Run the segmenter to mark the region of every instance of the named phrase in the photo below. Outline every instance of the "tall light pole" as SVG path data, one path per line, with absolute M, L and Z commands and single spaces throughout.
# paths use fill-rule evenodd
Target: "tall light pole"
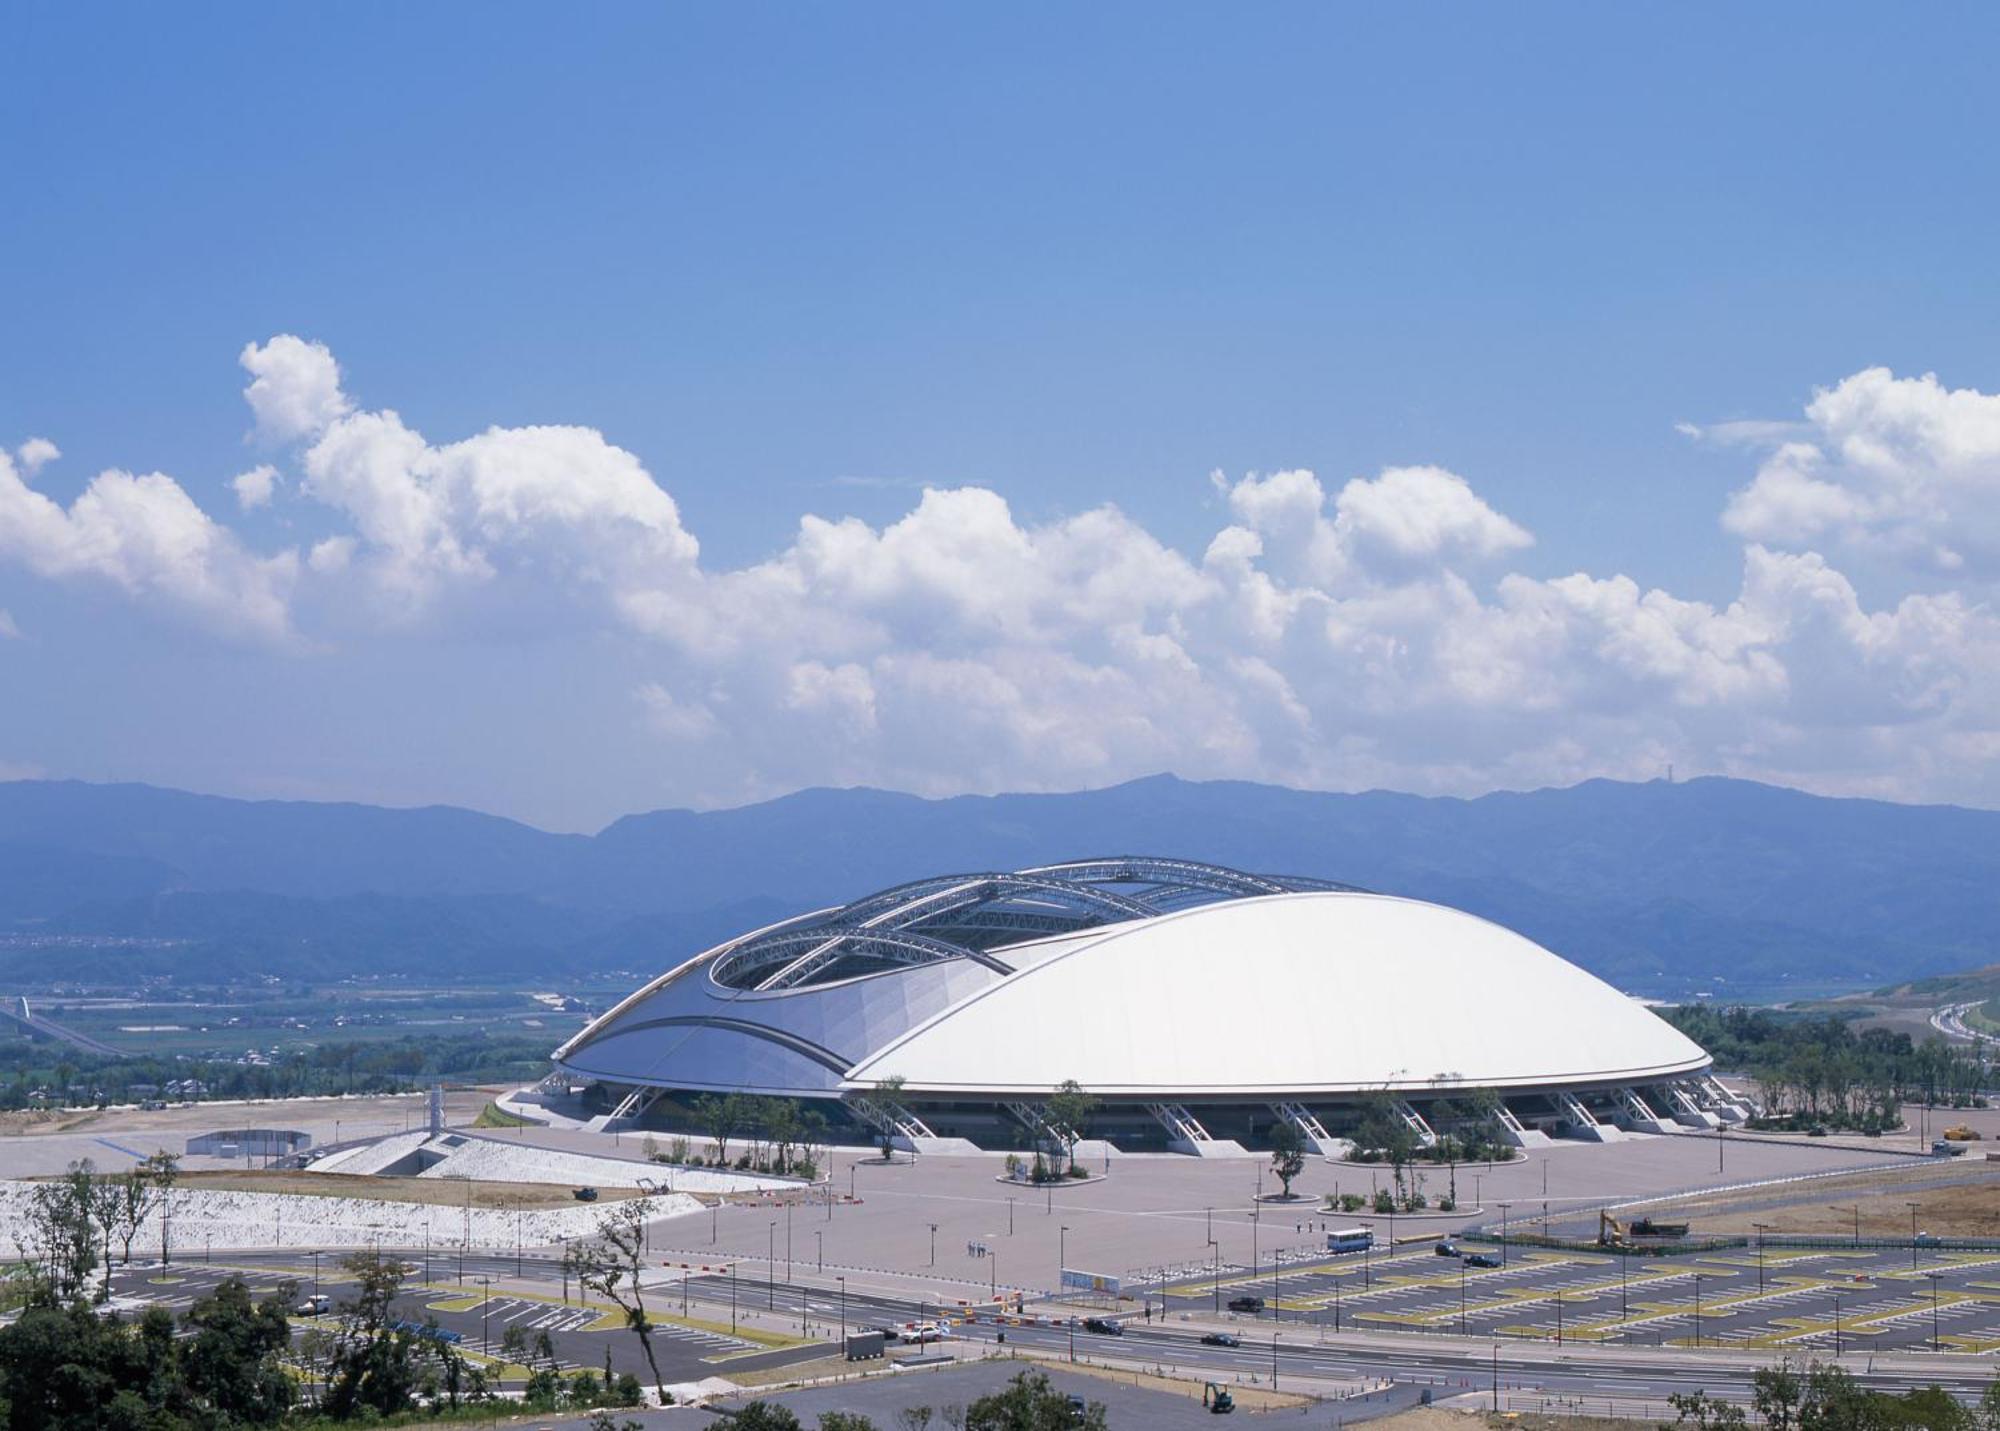
M 929 1265 L 935 1268 L 936 1244 L 936 1236 L 939 1224 L 929 1222 L 928 1227 L 930 1235 L 930 1246 Z
M 490 1355 L 489 1323 L 490 1305 L 490 1277 L 481 1277 L 479 1280 L 482 1286 L 481 1316 L 482 1320 L 482 1355 Z
M 1059 1227 L 1059 1267 L 1058 1290 L 1061 1286 L 1061 1272 L 1066 1269 L 1066 1234 L 1069 1229 L 1066 1224 Z
M 792 1237 L 792 1203 L 785 1203 L 785 1222 L 787 1234 L 787 1280 L 789 1285 L 793 1278 Z
M 846 1342 L 845 1319 L 845 1276 L 837 1276 L 837 1281 L 839 1288 L 839 1313 L 840 1319 L 841 1341 L 844 1351 Z
M 1850 1207 L 1837 1207 L 1832 1210 L 1851 1213 L 1853 1218 L 1853 1225 L 1852 1240 L 1857 1247 L 1860 1240 L 1860 1208 L 1858 1203 Z
M 1462 1337 L 1466 1331 L 1466 1265 L 1462 1257 L 1459 1262 L 1460 1270 L 1460 1330 Z
M 1765 1235 L 1771 1225 L 1762 1223 L 1752 1223 L 1753 1228 L 1757 1231 L 1757 1256 L 1759 1279 L 1759 1293 L 1760 1297 L 1764 1294 L 1766 1285 L 1765 1280 Z
M 1701 1289 L 1702 1273 L 1693 1273 L 1694 1289 L 1694 1344 L 1697 1349 L 1701 1343 Z
M 1920 1204 L 1916 1201 L 1908 1201 L 1906 1204 L 1910 1210 L 1911 1230 L 1911 1266 L 1914 1270 L 1918 1264 L 1917 1224 L 1918 1212 Z
M 775 1309 L 775 1237 L 776 1219 L 771 1219 L 767 1227 L 767 1309 Z
M 1219 1246 L 1212 1237 L 1207 1244 L 1211 1250 L 1213 1264 L 1214 1292 L 1214 1304 L 1213 1309 L 1218 1315 L 1220 1310 L 1220 1299 Z
M 1931 1350 L 1935 1353 L 1941 1350 L 1938 1325 L 1939 1309 L 1939 1281 L 1941 1274 L 1934 1271 L 1924 1274 L 1931 1283 L 1932 1303 L 1932 1343 Z
M 823 1273 L 824 1268 L 823 1251 L 823 1235 L 821 1231 L 815 1229 L 816 1249 L 816 1258 L 817 1270 Z
M 1842 1352 L 1841 1295 L 1837 1290 L 1833 1295 L 1834 1313 L 1835 1354 L 1837 1360 Z
M 1501 1239 L 1503 1268 L 1508 1263 L 1509 1251 L 1507 1232 L 1507 1222 L 1512 1200 L 1500 1200 L 1499 1205 L 1502 1212 L 1502 1232 Z

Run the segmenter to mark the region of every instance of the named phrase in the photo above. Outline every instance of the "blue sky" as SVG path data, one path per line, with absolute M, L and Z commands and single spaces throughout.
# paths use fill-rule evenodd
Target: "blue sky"
M 1988 514 L 2000 505 L 1996 332 L 1993 15 L 1987 8 L 1737 7 L 832 7 L 214 7 L 96 11 L 11 9 L 0 140 L 11 220 L 1 228 L 0 446 L 71 525 L 0 506 L 0 771 L 410 803 L 441 798 L 571 827 L 661 803 L 727 803 L 821 781 L 922 789 L 1065 788 L 1171 767 L 1187 774 L 1462 791 L 1680 766 L 1902 798 L 2000 802 Z M 670 496 L 674 526 L 585 454 L 418 462 L 404 474 L 437 509 L 421 558 L 382 525 L 381 467 L 340 484 L 306 469 L 333 421 L 389 409 L 437 449 L 492 429 L 589 428 Z M 253 421 L 240 354 L 281 334 L 323 346 L 344 395 L 315 424 Z M 105 470 L 165 474 L 207 521 L 126 503 L 108 535 L 69 505 Z M 1401 511 L 1468 513 L 1467 501 L 1509 524 L 1412 541 Z M 1316 473 L 1326 532 L 1311 525 L 1273 473 Z M 1788 498 L 1788 439 L 1820 453 L 1806 506 Z M 514 460 L 556 493 L 525 517 L 511 502 Z M 273 499 L 245 508 L 229 479 L 270 465 Z M 1248 567 L 1209 559 L 1223 530 L 1257 535 Z M 801 537 L 806 516 L 861 523 L 829 548 Z M 1249 616 L 1250 582 L 1278 593 L 1283 629 Z M 1443 479 L 1341 491 L 1408 468 Z M 1749 546 L 1786 564 L 1746 578 Z M 1847 396 L 1809 419 L 1816 389 Z

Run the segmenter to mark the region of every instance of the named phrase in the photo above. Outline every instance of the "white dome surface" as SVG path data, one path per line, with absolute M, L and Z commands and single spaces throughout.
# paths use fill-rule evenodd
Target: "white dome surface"
M 911 1094 L 1045 1093 L 1071 1078 L 1095 1094 L 1187 1097 L 1489 1086 L 1512 1088 L 1648 1081 L 1706 1069 L 1710 1056 L 1672 1026 L 1614 988 L 1520 935 L 1461 911 L 1401 898 L 1349 892 L 1307 892 L 1228 901 L 1117 926 L 980 990 L 861 1060 L 846 1076 L 850 1088 L 900 1074 Z

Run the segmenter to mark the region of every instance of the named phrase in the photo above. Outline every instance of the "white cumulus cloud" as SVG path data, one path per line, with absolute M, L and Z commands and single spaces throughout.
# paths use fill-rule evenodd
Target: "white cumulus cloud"
M 1722 520 L 1729 531 L 1775 546 L 1802 547 L 1818 543 L 1944 575 L 1963 573 L 1980 582 L 2000 579 L 2000 395 L 1945 387 L 1934 374 L 1901 379 L 1885 368 L 1869 368 L 1817 393 L 1806 409 L 1805 431 L 1768 456 L 1751 482 L 1731 497 Z
M 674 499 L 631 453 L 584 426 L 500 427 L 441 441 L 350 399 L 326 347 L 284 334 L 244 349 L 248 402 L 278 454 L 231 484 L 244 511 L 268 504 L 283 485 L 300 547 L 258 553 L 164 474 L 99 473 L 67 507 L 31 487 L 28 445 L 0 455 L 0 559 L 52 580 L 98 583 L 216 630 L 289 639 L 315 661 L 373 642 L 430 643 L 560 692 L 587 675 L 657 762 L 668 798 L 734 799 L 833 780 L 926 791 L 1075 788 L 1161 770 L 1318 786 L 1460 791 L 1682 769 L 1766 777 L 1833 791 L 2000 802 L 2000 623 L 1979 585 L 1995 565 L 1996 399 L 1870 369 L 1813 397 L 1802 422 L 1704 430 L 1704 440 L 1748 448 L 1755 471 L 1722 518 L 1745 541 L 1735 591 L 1703 600 L 1612 573 L 1525 570 L 1534 536 L 1448 469 L 1404 464 L 1328 485 L 1306 468 L 1214 479 L 1228 515 L 1206 542 L 1184 553 L 1111 505 L 1036 520 L 980 486 L 926 487 L 891 521 L 807 512 L 769 558 L 737 567 L 706 565 Z M 1842 571 L 1851 556 L 1922 566 L 1900 594 Z M 530 702 L 536 720 L 592 728 L 581 698 Z M 554 727 L 535 738 L 578 745 Z

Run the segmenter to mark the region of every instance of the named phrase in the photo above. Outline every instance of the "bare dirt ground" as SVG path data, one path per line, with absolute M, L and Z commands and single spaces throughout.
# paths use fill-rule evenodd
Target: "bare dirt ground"
M 1486 1411 L 1456 1410 L 1437 1407 L 1418 1407 L 1373 1421 L 1369 1425 L 1382 1431 L 1471 1431 L 1475 1428 L 1510 1428 L 1514 1431 L 1631 1431 L 1635 1423 L 1630 1420 L 1583 1416 L 1562 1416 L 1539 1413 L 1511 1413 L 1496 1415 Z
M 359 1176 L 305 1171 L 229 1171 L 191 1171 L 182 1174 L 178 1185 L 199 1190 L 257 1192 L 368 1199 L 434 1205 L 464 1206 L 469 1189 L 473 1207 L 509 1210 L 570 1206 L 574 1202 L 569 1187 L 526 1183 Z M 636 1195 L 635 1190 L 601 1189 L 599 1201 L 608 1202 Z
M 32 1109 L 0 1112 L 0 1136 L 18 1136 L 69 1132 L 91 1125 L 101 1116 L 96 1109 L 66 1110 Z
M 1179 1377 L 1099 1366 L 1082 1362 L 1063 1362 L 1066 1371 L 1117 1383 L 1200 1401 L 1205 1383 L 1200 1377 Z M 1225 1383 L 1240 1408 L 1254 1411 L 1303 1408 L 1310 1404 L 1308 1398 L 1256 1387 Z M 1453 1423 L 1453 1431 L 1464 1431 L 1463 1421 Z
M 2000 1163 L 1985 1163 L 1981 1143 L 1951 1164 L 1924 1162 L 1781 1186 L 1667 1200 L 1644 1207 L 1646 1212 L 1688 1220 L 1695 1235 L 1752 1235 L 1760 1222 L 1776 1233 L 1854 1235 L 1859 1208 L 1859 1235 L 1864 1238 L 1909 1238 L 1912 1201 L 1916 1204 L 1918 1230 L 1941 1236 L 2000 1237 Z

